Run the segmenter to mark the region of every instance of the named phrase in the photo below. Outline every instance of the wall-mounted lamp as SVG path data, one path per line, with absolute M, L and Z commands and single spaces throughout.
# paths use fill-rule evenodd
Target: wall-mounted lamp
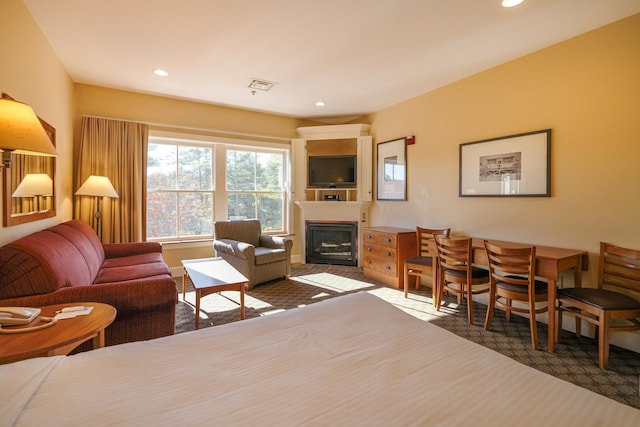
M 9 96 L 3 93 L 0 99 L 0 152 L 2 152 L 2 163 L 0 163 L 0 167 L 10 167 L 11 161 L 11 153 L 22 154 L 52 156 L 56 156 L 56 150 L 51 140 L 48 136 L 33 110 L 29 105 L 18 102 L 14 100 Z
M 95 214 L 97 229 L 97 233 L 100 238 L 102 238 L 101 233 L 101 218 L 102 216 L 100 208 L 102 199 L 104 197 L 119 198 L 118 194 L 115 190 L 108 177 L 91 175 L 86 180 L 76 192 L 75 195 L 88 196 L 93 196 L 97 197 L 97 210 Z
M 51 177 L 47 174 L 27 174 L 18 186 L 12 195 L 12 197 L 36 197 L 36 211 L 40 212 L 40 200 L 42 196 L 49 196 L 53 194 L 53 182 Z

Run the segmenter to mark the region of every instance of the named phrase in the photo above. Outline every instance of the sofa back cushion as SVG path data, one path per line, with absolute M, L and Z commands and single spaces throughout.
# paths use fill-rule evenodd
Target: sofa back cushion
M 227 239 L 248 243 L 256 247 L 259 247 L 259 240 L 261 232 L 261 225 L 258 219 L 249 219 L 245 220 L 223 221 L 216 221 L 214 224 L 214 237 L 216 240 Z
M 0 299 L 48 293 L 52 292 L 62 287 L 92 284 L 105 258 L 104 249 L 93 229 L 87 224 L 77 220 L 72 220 L 21 238 L 0 248 Z

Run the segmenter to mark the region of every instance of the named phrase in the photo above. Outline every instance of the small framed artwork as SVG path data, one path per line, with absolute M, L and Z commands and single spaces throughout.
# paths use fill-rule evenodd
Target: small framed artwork
M 394 140 L 381 143 L 377 145 L 377 200 L 406 200 L 406 178 L 407 174 L 406 163 L 406 142 L 404 138 Z
M 459 158 L 459 197 L 551 197 L 550 168 L 551 129 L 537 131 L 466 143 L 460 145 Z

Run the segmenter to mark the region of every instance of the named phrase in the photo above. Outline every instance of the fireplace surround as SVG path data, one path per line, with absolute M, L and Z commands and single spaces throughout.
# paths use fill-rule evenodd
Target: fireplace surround
M 306 249 L 306 263 L 329 264 L 358 266 L 358 223 L 355 221 L 305 221 Z

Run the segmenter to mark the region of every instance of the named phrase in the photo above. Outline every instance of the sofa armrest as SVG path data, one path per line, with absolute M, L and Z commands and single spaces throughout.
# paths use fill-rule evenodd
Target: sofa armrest
M 232 255 L 240 258 L 247 259 L 253 259 L 255 256 L 255 247 L 249 243 L 241 242 L 229 239 L 221 239 L 213 241 L 213 246 L 217 254 L 223 253 Z
M 105 254 L 105 258 L 111 258 L 122 257 L 141 254 L 145 253 L 162 252 L 162 245 L 157 242 L 133 242 L 129 243 L 113 243 L 103 244 Z
M 176 284 L 172 278 L 156 277 L 124 282 L 107 283 L 67 287 L 61 288 L 52 293 L 28 296 L 2 300 L 0 305 L 41 307 L 42 306 L 67 303 L 72 304 L 78 302 L 98 302 L 112 305 L 118 310 L 117 316 L 120 317 L 143 311 L 152 311 L 160 307 L 177 304 L 178 300 Z
M 271 235 L 261 234 L 260 237 L 260 246 L 263 247 L 277 249 L 285 249 L 286 251 L 290 251 L 293 244 L 292 240 L 284 237 Z

